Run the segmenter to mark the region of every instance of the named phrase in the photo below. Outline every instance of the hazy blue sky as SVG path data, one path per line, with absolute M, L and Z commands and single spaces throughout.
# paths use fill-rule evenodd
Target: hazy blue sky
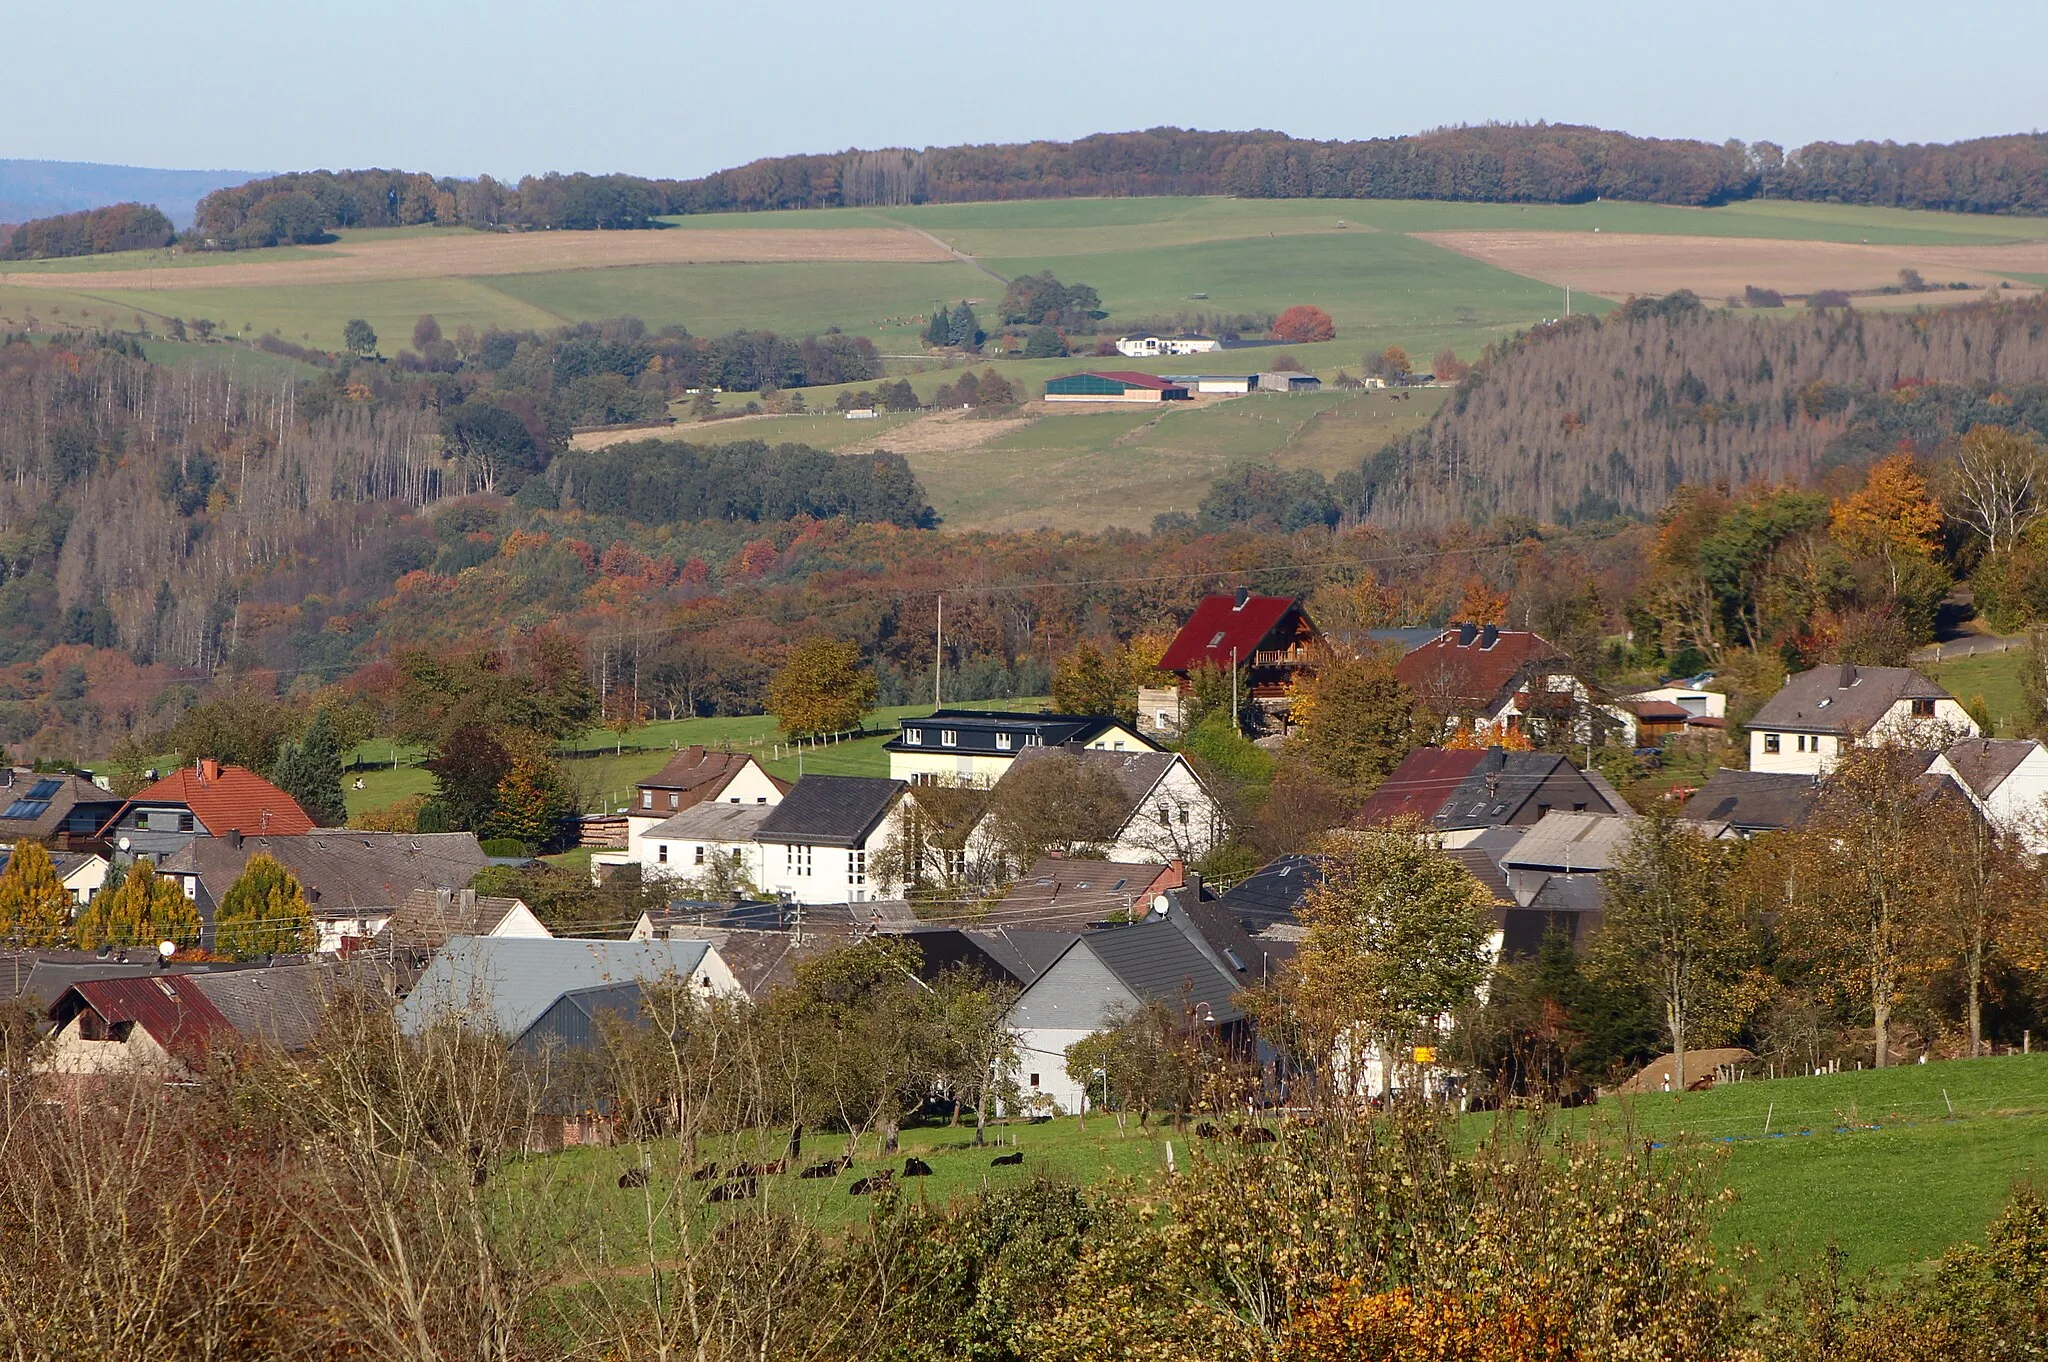
M 275 169 L 383 165 L 451 174 L 577 169 L 689 176 L 765 154 L 1056 137 L 1170 124 L 1211 128 L 1270 127 L 1313 138 L 1391 135 L 1454 122 L 1550 119 L 1707 140 L 1950 139 L 2035 128 L 2045 120 L 2040 63 L 2048 44 L 2048 3 L 1999 0 L 1954 9 L 1886 0 L 1503 3 L 1123 3 L 944 4 L 906 0 L 863 6 L 795 0 L 770 5 L 608 0 L 374 0 L 318 6 L 299 0 L 215 0 L 197 7 L 128 0 L 9 6 L 0 51 L 0 155 L 195 168 Z

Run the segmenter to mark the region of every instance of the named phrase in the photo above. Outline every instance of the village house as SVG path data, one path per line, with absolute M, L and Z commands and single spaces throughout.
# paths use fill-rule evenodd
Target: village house
M 1175 858 L 1162 865 L 1152 861 L 1118 861 L 1080 857 L 1047 856 L 1040 859 L 1009 886 L 1000 903 L 1004 921 L 1023 927 L 1078 928 L 1111 921 L 1137 920 L 1152 911 L 1156 900 L 1170 890 L 1180 889 L 1185 881 L 1185 862 Z
M 635 799 L 628 813 L 628 859 L 639 859 L 637 844 L 654 826 L 682 811 L 707 802 L 741 805 L 772 805 L 779 802 L 791 785 L 768 774 L 753 756 L 695 745 L 678 750 L 659 772 L 637 784 Z
M 1396 665 L 1396 675 L 1417 697 L 1425 711 L 1443 716 L 1446 737 L 1464 729 L 1487 730 L 1497 737 L 1526 730 L 1535 739 L 1562 737 L 1580 743 L 1596 736 L 1593 730 L 1616 721 L 1603 712 L 1595 719 L 1592 693 L 1585 682 L 1571 672 L 1569 656 L 1536 633 L 1467 623 L 1454 625 L 1404 655 Z
M 1852 746 L 1887 742 L 1941 750 L 1962 739 L 1980 737 L 1979 726 L 1950 692 L 1910 669 L 1841 663 L 1822 666 L 1793 676 L 1749 720 L 1749 769 L 1758 772 L 1822 775 Z
M 1351 822 L 1356 827 L 1383 826 L 1404 818 L 1418 821 L 1447 848 L 1463 847 L 1491 827 L 1533 825 L 1552 811 L 1622 815 L 1631 811 L 1622 796 L 1596 771 L 1582 771 L 1560 754 L 1531 751 L 1512 751 L 1496 748 L 1423 748 L 1409 754 L 1365 802 Z
M 1110 775 L 1121 795 L 1113 828 L 1106 835 L 1088 836 L 1076 830 L 1075 841 L 1110 861 L 1163 863 L 1200 861 L 1222 837 L 1225 824 L 1221 806 L 1184 756 L 1177 753 L 1058 749 L 1038 749 L 1021 756 L 1006 779 L 1055 756 L 1066 756 Z M 978 865 L 1000 860 L 992 845 L 992 827 L 985 817 L 968 839 L 968 860 Z
M 631 982 L 644 985 L 674 982 L 705 996 L 740 997 L 738 981 L 709 942 L 698 940 L 617 941 L 570 938 L 456 936 L 438 949 L 424 974 L 396 1008 L 400 1029 L 414 1035 L 441 1018 L 452 1016 L 490 1028 L 512 1046 L 568 992 Z
M 1156 746 L 1115 717 L 950 708 L 940 708 L 929 715 L 901 719 L 898 734 L 885 743 L 891 778 L 912 785 L 994 785 L 1020 753 L 1039 748 L 1069 748 L 1117 751 L 1157 751 Z
M 1223 347 L 1220 340 L 1191 331 L 1164 337 L 1149 333 L 1127 335 L 1118 338 L 1115 344 L 1118 353 L 1126 357 L 1141 358 L 1209 353 Z
M 145 854 L 158 866 L 198 837 L 227 837 L 230 833 L 270 837 L 296 836 L 314 831 L 314 822 L 286 792 L 246 768 L 203 758 L 138 791 L 120 809 L 106 835 L 113 837 L 116 863 L 125 864 Z
M 1801 826 L 1812 812 L 1819 793 L 1818 777 L 1796 772 L 1764 772 L 1720 768 L 1685 803 L 1679 817 L 1702 825 L 1707 835 L 1719 838 L 1741 838 Z
M 264 854 L 276 860 L 300 883 L 318 931 L 320 952 L 335 952 L 375 936 L 399 907 L 414 894 L 461 890 L 489 863 L 473 833 L 392 833 L 336 828 L 283 837 L 228 836 L 196 838 L 157 865 L 160 873 L 178 880 L 209 928 L 218 904 L 255 855 Z
M 871 860 L 899 830 L 904 795 L 910 786 L 899 780 L 874 777 L 811 775 L 797 782 L 780 804 L 773 807 L 754 833 L 760 856 L 760 890 L 806 904 L 859 903 L 887 895 L 889 887 L 870 871 Z
M 1932 760 L 1928 773 L 1950 776 L 1967 794 L 1991 825 L 2016 839 L 2028 853 L 2037 856 L 2048 852 L 2048 750 L 2036 740 L 1998 740 L 1978 737 L 1956 742 Z
M 12 846 L 22 841 L 39 841 L 56 852 L 94 852 L 105 855 L 113 849 L 101 835 L 121 810 L 123 801 L 92 780 L 72 772 L 44 773 L 9 767 L 0 768 L 0 845 Z
M 111 867 L 105 857 L 85 852 L 53 852 L 50 857 L 54 872 L 73 901 L 74 911 L 83 909 L 106 883 Z M 4 871 L 13 854 L 11 850 L 0 850 L 0 873 Z
M 293 1051 L 311 1043 L 341 979 L 329 964 L 295 965 L 176 973 L 161 969 L 126 977 L 102 977 L 74 982 L 49 1007 L 47 1016 L 53 1028 L 47 1063 L 49 1071 L 75 1080 L 129 1073 L 156 1073 L 170 1079 L 202 1074 L 212 1063 L 262 1046 Z
M 739 885 L 759 886 L 765 877 L 762 846 L 756 839 L 761 826 L 781 801 L 772 804 L 701 803 L 658 823 L 641 835 L 632 861 L 639 866 L 643 879 L 714 879 Z
M 1159 660 L 1158 669 L 1177 678 L 1173 688 L 1145 687 L 1138 694 L 1140 732 L 1173 739 L 1180 734 L 1183 703 L 1197 673 L 1208 668 L 1224 674 L 1239 673 L 1248 699 L 1285 728 L 1294 681 L 1313 667 L 1313 652 L 1321 637 L 1297 597 L 1257 595 L 1243 588 L 1232 594 L 1207 595 L 1197 606 Z

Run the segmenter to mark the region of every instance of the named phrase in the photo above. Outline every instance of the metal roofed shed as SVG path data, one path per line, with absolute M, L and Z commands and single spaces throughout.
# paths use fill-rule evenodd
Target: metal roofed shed
M 1288 371 L 1264 372 L 1258 375 L 1258 390 L 1264 392 L 1294 393 L 1315 392 L 1322 388 L 1321 380 L 1312 374 Z
M 519 1037 L 566 992 L 606 985 L 653 982 L 672 977 L 709 992 L 737 986 L 708 941 L 681 939 L 639 942 L 574 939 L 457 936 L 438 951 L 422 978 L 396 1010 L 401 1030 L 415 1034 L 440 1016 L 454 1014 L 486 1023 L 510 1042 Z
M 1096 371 L 1068 375 L 1048 380 L 1043 391 L 1046 402 L 1143 402 L 1184 401 L 1190 399 L 1187 387 L 1159 376 L 1129 371 Z

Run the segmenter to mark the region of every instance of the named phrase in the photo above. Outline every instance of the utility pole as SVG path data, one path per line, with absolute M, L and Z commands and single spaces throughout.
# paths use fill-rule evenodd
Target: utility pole
M 1238 682 L 1238 648 L 1234 645 L 1231 651 L 1232 662 L 1231 675 L 1231 712 L 1234 730 L 1241 736 L 1241 725 L 1239 717 Z
M 1571 301 L 1570 297 L 1571 291 L 1568 284 L 1564 286 L 1564 317 L 1569 318 L 1571 314 Z
M 934 683 L 934 710 L 938 709 L 941 703 L 943 664 L 943 593 L 937 596 L 937 624 L 935 650 Z

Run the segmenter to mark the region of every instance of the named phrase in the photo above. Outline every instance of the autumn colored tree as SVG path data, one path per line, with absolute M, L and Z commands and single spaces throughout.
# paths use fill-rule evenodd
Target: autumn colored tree
M 158 876 L 150 857 L 137 857 L 116 888 L 97 895 L 76 923 L 75 936 L 81 949 L 152 947 L 163 941 L 195 945 L 202 935 L 202 925 L 195 906 L 177 881 Z
M 856 729 L 875 702 L 879 685 L 873 673 L 862 667 L 859 646 L 852 641 L 817 635 L 790 648 L 783 667 L 770 684 L 768 710 L 779 718 L 784 732 L 792 736 L 810 736 Z
M 554 763 L 537 750 L 516 751 L 495 789 L 491 811 L 478 828 L 482 836 L 515 840 L 536 851 L 554 844 L 561 838 L 565 821 L 575 814 L 576 804 Z
M 1458 358 L 1454 350 L 1447 348 L 1436 353 L 1433 362 L 1433 371 L 1438 380 L 1448 382 L 1459 382 L 1471 371 L 1471 366 Z
M 1377 653 L 1357 658 L 1324 649 L 1312 669 L 1293 689 L 1290 718 L 1294 731 L 1287 740 L 1286 752 L 1332 782 L 1361 794 L 1380 783 L 1421 739 L 1414 693 L 1395 676 L 1391 659 Z
M 1308 344 L 1333 340 L 1335 335 L 1334 324 L 1329 314 L 1320 308 L 1310 305 L 1296 305 L 1288 308 L 1276 318 L 1270 332 L 1270 338 L 1282 342 Z
M 1926 480 L 1916 471 L 1911 454 L 1898 453 L 1880 460 L 1870 468 L 1864 487 L 1833 504 L 1829 532 L 1849 553 L 1879 558 L 1886 564 L 1892 595 L 1898 595 L 1907 564 L 1929 564 L 1939 550 L 1945 517 L 1940 505 L 1929 492 Z
M 303 889 L 296 877 L 270 854 L 253 855 L 223 897 L 214 915 L 215 951 L 241 961 L 274 955 L 309 953 L 317 947 L 318 936 Z
M 1502 625 L 1506 623 L 1508 597 L 1506 592 L 1497 590 L 1476 575 L 1466 581 L 1461 598 L 1453 610 L 1451 618 L 1455 622 L 1482 625 Z
M 48 853 L 40 843 L 25 840 L 17 843 L 0 878 L 0 940 L 29 949 L 62 946 L 70 933 L 73 901 L 56 872 Z
M 1413 371 L 1412 361 L 1405 349 L 1397 345 L 1389 345 L 1379 356 L 1381 369 L 1388 375 L 1394 377 L 1406 376 Z

